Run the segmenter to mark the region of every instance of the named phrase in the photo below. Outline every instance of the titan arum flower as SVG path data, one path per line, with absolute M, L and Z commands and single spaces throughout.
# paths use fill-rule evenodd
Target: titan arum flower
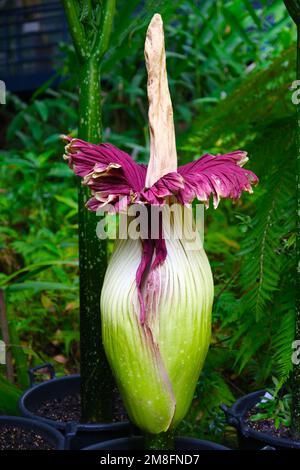
M 128 154 L 108 143 L 96 145 L 75 138 L 65 137 L 67 143 L 65 156 L 71 168 L 91 190 L 92 196 L 86 205 L 89 210 L 96 211 L 112 205 L 117 213 L 134 203 L 148 206 L 163 206 L 160 236 L 156 240 L 151 238 L 118 240 L 107 270 L 101 296 L 102 328 L 104 347 L 128 413 L 132 421 L 146 433 L 157 434 L 174 428 L 188 411 L 210 342 L 213 295 L 213 281 L 210 266 L 200 241 L 198 251 L 188 249 L 185 237 L 179 239 L 173 234 L 180 230 L 178 219 L 172 218 L 170 227 L 166 224 L 164 207 L 174 201 L 182 205 L 190 205 L 195 198 L 207 205 L 212 195 L 214 207 L 218 205 L 220 198 L 238 199 L 244 191 L 252 192 L 251 185 L 257 183 L 256 175 L 243 167 L 247 160 L 246 152 L 236 151 L 222 155 L 206 154 L 199 159 L 178 168 L 172 107 L 167 79 L 162 18 L 156 13 L 149 26 L 145 44 L 145 56 L 148 74 L 149 121 L 150 137 L 150 158 L 148 166 L 136 163 Z

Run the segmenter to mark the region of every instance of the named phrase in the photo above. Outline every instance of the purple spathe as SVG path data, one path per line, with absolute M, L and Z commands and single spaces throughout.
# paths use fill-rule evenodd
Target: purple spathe
M 65 157 L 75 174 L 83 178 L 83 183 L 90 187 L 93 198 L 88 201 L 87 206 L 90 210 L 96 211 L 108 203 L 114 205 L 117 212 L 119 208 L 118 202 L 120 198 L 124 198 L 127 205 L 134 203 L 140 203 L 158 205 L 164 205 L 168 196 L 175 196 L 178 202 L 182 204 L 189 204 L 196 198 L 207 205 L 211 196 L 213 196 L 214 208 L 218 205 L 220 198 L 230 198 L 234 200 L 238 199 L 243 191 L 252 192 L 252 185 L 258 184 L 258 177 L 252 172 L 243 168 L 243 164 L 248 160 L 246 152 L 240 151 L 215 156 L 210 154 L 206 154 L 200 158 L 178 168 L 177 172 L 168 173 L 161 178 L 150 188 L 145 188 L 145 182 L 147 169 L 146 165 L 136 163 L 128 154 L 108 143 L 98 145 L 88 143 L 82 140 L 69 137 L 63 137 L 67 141 Z

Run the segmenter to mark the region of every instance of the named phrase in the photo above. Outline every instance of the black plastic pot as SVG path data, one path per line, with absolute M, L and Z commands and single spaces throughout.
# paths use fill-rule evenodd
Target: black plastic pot
M 256 431 L 249 426 L 246 421 L 246 413 L 256 405 L 267 391 L 261 389 L 260 391 L 254 392 L 244 396 L 237 400 L 230 408 L 225 405 L 220 406 L 225 413 L 228 424 L 236 428 L 238 437 L 239 445 L 240 449 L 260 449 L 265 446 L 271 446 L 277 450 L 296 449 L 300 449 L 300 442 L 285 438 L 279 438 L 269 435 L 269 434 Z
M 122 438 L 104 442 L 89 446 L 81 450 L 144 450 L 143 441 L 143 437 L 132 437 L 128 438 Z M 231 450 L 224 446 L 209 441 L 194 439 L 196 438 L 182 437 L 177 437 L 175 440 L 175 450 Z
M 14 427 L 21 428 L 25 430 L 37 432 L 40 435 L 55 449 L 53 450 L 63 450 L 65 447 L 65 439 L 63 435 L 58 431 L 52 427 L 46 424 L 39 422 L 36 420 L 18 417 L 6 416 L 0 416 L 0 424 L 13 425 Z M 43 450 L 42 448 L 39 450 Z
M 20 398 L 19 403 L 19 408 L 22 416 L 36 420 L 40 423 L 44 423 L 53 427 L 62 432 L 65 436 L 68 434 L 67 442 L 71 449 L 80 449 L 86 446 L 106 440 L 110 440 L 115 438 L 126 437 L 132 435 L 133 427 L 131 423 L 127 421 L 105 424 L 90 424 L 72 423 L 61 421 L 57 421 L 42 417 L 36 414 L 36 411 L 42 402 L 54 398 L 61 398 L 69 394 L 75 394 L 80 392 L 80 375 L 70 375 L 59 378 L 55 378 L 55 370 L 51 364 L 44 364 L 29 370 L 31 386 Z M 48 369 L 51 379 L 41 383 L 35 383 L 35 372 L 40 369 Z

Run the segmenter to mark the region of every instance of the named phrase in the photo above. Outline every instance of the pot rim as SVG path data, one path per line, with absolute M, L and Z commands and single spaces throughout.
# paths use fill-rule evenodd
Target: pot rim
M 142 436 L 132 436 L 130 437 L 120 438 L 111 440 L 107 440 L 100 443 L 94 444 L 86 447 L 80 450 L 88 451 L 101 450 L 106 450 L 105 447 L 109 446 L 107 450 L 110 450 L 109 447 L 113 444 L 119 444 L 121 445 L 127 441 L 131 441 L 133 443 L 141 442 L 143 438 Z M 175 441 L 183 443 L 188 441 L 193 442 L 197 441 L 200 445 L 204 445 L 208 443 L 213 444 L 216 448 L 211 450 L 225 451 L 233 450 L 229 448 L 217 443 L 210 441 L 199 439 L 192 437 L 180 436 L 175 437 Z M 184 449 L 179 450 L 185 450 Z M 99 448 L 100 445 L 100 450 Z M 116 450 L 118 449 L 113 449 Z

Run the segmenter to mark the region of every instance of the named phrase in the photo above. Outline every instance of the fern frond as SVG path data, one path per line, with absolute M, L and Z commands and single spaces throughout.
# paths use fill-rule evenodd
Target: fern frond
M 277 330 L 277 335 L 273 339 L 273 343 L 275 367 L 275 372 L 276 376 L 279 380 L 281 385 L 285 383 L 289 376 L 292 369 L 292 362 L 291 358 L 292 354 L 292 342 L 294 338 L 295 320 L 295 315 L 293 309 L 284 314 L 280 323 Z
M 267 69 L 251 73 L 229 97 L 219 103 L 211 114 L 206 115 L 202 113 L 198 120 L 196 120 L 189 137 L 183 148 L 186 153 L 182 158 L 182 164 L 194 157 L 207 151 L 211 152 L 220 153 L 234 149 L 238 147 L 249 150 L 251 161 L 259 156 L 259 152 L 254 154 L 250 153 L 249 145 L 260 139 L 262 133 L 268 128 L 272 137 L 264 142 L 264 146 L 270 146 L 279 140 L 277 137 L 276 120 L 282 120 L 287 117 L 294 116 L 295 110 L 291 102 L 289 86 L 294 79 L 295 61 L 295 52 L 292 48 L 282 53 Z M 280 155 L 280 151 L 274 151 L 273 159 Z M 287 137 L 284 142 L 289 142 Z
M 240 280 L 242 288 L 245 293 L 242 299 L 243 308 L 247 311 L 247 314 L 253 314 L 257 322 L 264 315 L 267 304 L 271 301 L 275 291 L 278 289 L 282 270 L 286 262 L 285 255 L 283 251 L 282 239 L 289 229 L 293 215 L 294 205 L 290 194 L 291 178 L 293 178 L 289 170 L 288 173 L 285 168 L 281 167 L 269 179 L 266 185 L 264 194 L 257 202 L 257 213 L 254 220 L 254 228 L 241 245 L 241 253 L 246 253 L 241 272 Z
M 274 303 L 273 311 L 278 319 L 273 329 L 272 336 L 272 342 L 271 349 L 273 361 L 273 372 L 279 381 L 281 387 L 288 379 L 293 366 L 292 363 L 292 343 L 294 339 L 295 331 L 295 284 L 293 281 L 293 272 L 295 269 L 295 261 L 294 257 L 292 257 L 286 268 L 286 273 L 287 275 L 285 284 L 282 289 L 282 294 L 278 296 L 278 301 Z
M 296 202 L 295 159 L 295 109 L 291 102 L 290 84 L 294 79 L 295 51 L 291 49 L 286 51 L 266 69 L 251 73 L 230 96 L 218 104 L 211 115 L 202 114 L 196 122 L 184 149 L 187 153 L 182 157 L 188 159 L 205 152 L 220 153 L 241 148 L 247 150 L 250 158 L 249 167 L 259 176 L 260 182 L 250 199 L 244 195 L 238 206 L 239 215 L 246 214 L 250 220 L 244 232 L 235 232 L 232 237 L 240 244 L 240 251 L 227 254 L 218 249 L 214 222 L 210 223 L 213 233 L 208 229 L 206 244 L 213 256 L 212 266 L 217 273 L 219 295 L 214 314 L 215 325 L 224 332 L 227 346 L 234 350 L 235 362 L 230 365 L 238 374 L 246 367 L 257 387 L 266 383 L 273 374 L 283 383 L 289 375 L 294 303 L 290 288 L 295 270 L 286 240 L 295 229 Z M 236 220 L 231 219 L 235 208 L 228 210 L 223 202 L 218 210 L 222 212 L 226 222 L 218 215 L 219 225 L 227 230 Z M 232 284 L 227 284 L 232 269 L 238 269 L 240 265 L 242 261 L 239 275 Z M 223 268 L 225 273 L 223 277 L 219 273 Z M 290 286 L 286 285 L 288 277 Z

